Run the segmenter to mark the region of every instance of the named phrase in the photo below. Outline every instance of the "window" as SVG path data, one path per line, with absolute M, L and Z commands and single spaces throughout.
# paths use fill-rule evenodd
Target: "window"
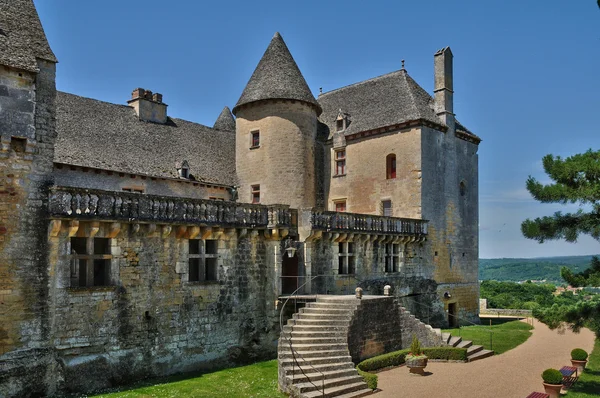
M 260 185 L 252 185 L 251 188 L 251 203 L 257 204 L 260 203 Z
M 340 201 L 335 201 L 334 203 L 336 212 L 345 212 L 346 210 L 346 201 L 344 200 Z
M 340 119 L 336 120 L 336 131 L 340 131 L 344 130 L 344 121 L 341 117 Z
M 394 154 L 389 154 L 386 158 L 386 178 L 389 179 L 395 179 L 396 177 L 396 155 Z
M 338 176 L 345 175 L 346 173 L 346 161 L 345 150 L 339 150 L 335 152 L 335 175 Z
M 112 257 L 110 247 L 110 239 L 106 238 L 80 238 L 72 237 L 70 241 L 71 264 L 70 277 L 70 286 L 75 287 L 110 286 L 110 275 L 111 261 Z
M 399 244 L 393 244 L 387 243 L 389 244 L 385 244 L 385 272 L 399 272 L 399 267 L 400 257 Z
M 254 131 L 252 132 L 251 133 L 251 148 L 258 148 L 260 145 L 260 132 L 258 131 Z
M 338 265 L 338 274 L 354 274 L 355 272 L 354 244 L 353 242 L 339 242 Z
M 391 217 L 392 215 L 392 204 L 391 200 L 384 200 L 381 202 L 382 210 L 382 215 L 384 216 Z
M 190 239 L 189 241 L 188 261 L 189 265 L 188 276 L 188 281 L 192 282 L 215 281 L 217 280 L 217 254 L 218 240 L 208 240 Z

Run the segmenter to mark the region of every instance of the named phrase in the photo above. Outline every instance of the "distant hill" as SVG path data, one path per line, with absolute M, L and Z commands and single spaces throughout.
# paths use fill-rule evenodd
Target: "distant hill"
M 529 258 L 523 259 L 517 258 L 483 259 L 479 259 L 479 280 L 513 281 L 538 280 L 544 280 L 554 283 L 562 283 L 564 282 L 560 276 L 560 269 L 564 266 L 570 268 L 575 272 L 580 272 L 589 266 L 591 259 L 591 254 L 586 256 L 569 256 L 559 257 Z

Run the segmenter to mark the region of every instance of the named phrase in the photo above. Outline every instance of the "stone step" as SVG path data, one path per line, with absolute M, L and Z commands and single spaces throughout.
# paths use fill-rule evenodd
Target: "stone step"
M 457 345 L 455 346 L 458 348 L 468 348 L 472 346 L 472 341 L 464 340 Z
M 341 344 L 339 343 L 347 344 L 347 336 L 321 337 L 300 337 L 292 336 L 291 342 L 294 347 L 298 345 L 298 344 L 302 345 L 307 344 Z M 288 341 L 285 338 L 284 341 Z
M 450 338 L 452 337 L 450 333 L 444 332 L 442 334 L 442 341 L 446 344 L 448 344 Z
M 299 318 L 301 319 L 292 319 L 288 320 L 288 325 L 301 325 L 326 326 L 335 327 L 333 326 L 344 327 L 348 327 L 350 323 L 350 317 L 343 320 L 339 319 L 331 320 L 333 319 L 305 319 Z
M 324 386 L 326 395 L 327 393 L 327 389 L 331 389 L 337 387 L 346 386 L 356 384 L 362 384 L 361 388 L 364 388 L 366 385 L 363 380 L 361 376 L 360 377 L 357 372 L 354 376 L 348 376 L 336 378 L 328 379 L 324 380 L 324 383 L 321 379 L 317 382 L 312 383 L 308 382 L 295 384 L 294 386 L 298 389 L 300 393 L 305 393 L 318 390 L 321 391 L 322 386 Z M 352 390 L 348 391 L 343 392 L 351 392 Z M 333 394 L 328 396 L 334 396 Z
M 333 370 L 325 371 L 315 371 L 314 369 L 309 374 L 305 369 L 305 373 L 298 372 L 294 373 L 293 378 L 291 375 L 287 376 L 288 380 L 292 381 L 292 383 L 297 385 L 311 381 L 315 384 L 320 385 L 316 382 L 325 379 L 325 384 L 330 380 L 339 379 L 358 376 L 358 372 L 355 368 L 351 367 L 352 368 L 345 368 Z
M 463 338 L 459 337 L 452 336 L 449 341 L 448 344 L 453 347 L 455 347 L 463 340 L 461 339 Z
M 467 355 L 468 357 L 482 350 L 483 350 L 483 346 L 479 345 L 473 345 L 467 348 Z
M 326 313 L 301 313 L 299 314 L 294 314 L 292 319 L 304 319 L 327 320 L 349 320 L 352 316 L 351 314 L 343 313 L 328 314 Z
M 304 307 L 306 308 L 301 308 L 299 312 L 302 314 L 351 314 L 352 311 L 350 309 L 342 308 L 335 308 L 327 307 L 317 308 L 307 307 L 309 308 Z
M 329 363 L 323 364 L 314 364 L 310 362 L 304 361 L 301 363 L 299 362 L 292 366 L 292 362 L 288 362 L 289 366 L 283 366 L 286 375 L 297 375 L 302 374 L 302 370 L 305 374 L 309 374 L 321 372 L 329 372 L 339 370 L 355 369 L 353 363 L 348 361 L 348 362 Z
M 285 338 L 291 338 L 289 337 L 296 338 L 313 337 L 317 338 L 322 337 L 340 337 L 346 339 L 347 337 L 347 333 L 345 330 L 317 331 L 309 331 L 299 330 L 301 331 L 294 330 L 290 332 L 285 331 L 280 335 Z
M 299 351 L 295 348 L 294 355 L 295 353 L 296 358 L 303 358 L 307 360 L 310 358 L 321 358 L 330 356 L 334 357 L 341 356 L 345 356 L 349 355 L 347 347 L 343 349 L 324 350 L 304 351 Z M 280 345 L 280 349 L 278 354 L 278 358 L 283 359 L 288 359 L 293 357 L 291 352 L 288 347 L 282 349 Z
M 304 358 L 302 357 L 296 358 L 296 366 L 300 365 L 301 366 L 305 365 L 310 364 L 314 366 L 321 365 L 330 364 L 351 363 L 351 357 L 348 355 L 343 355 L 339 356 L 315 357 Z M 279 365 L 287 369 L 287 368 L 292 366 L 295 361 L 291 358 L 284 359 L 279 359 Z
M 283 329 L 284 333 L 295 332 L 311 333 L 316 332 L 335 332 L 340 333 L 347 334 L 347 326 L 343 326 L 317 325 L 300 325 L 293 324 L 289 325 L 285 325 Z
M 357 308 L 357 304 L 351 303 L 353 304 L 346 304 L 339 302 L 338 303 L 334 302 L 312 302 L 307 304 L 305 308 L 322 308 L 341 309 L 354 310 Z
M 442 332 L 440 328 L 433 328 L 433 330 L 441 339 L 442 333 Z
M 365 386 L 367 385 L 363 382 L 362 382 L 345 385 L 325 389 L 324 394 L 322 391 L 318 390 L 307 392 L 302 395 L 302 398 L 330 398 L 334 397 L 351 398 L 356 398 L 364 396 L 373 392 Z M 355 393 L 359 395 L 351 395 Z
M 329 296 L 319 296 L 316 302 L 337 303 L 341 304 L 354 305 L 358 306 L 360 304 L 360 300 L 356 299 L 354 295 L 347 295 L 343 297 Z
M 482 349 L 476 353 L 472 354 L 474 355 L 469 355 L 467 359 L 469 363 L 470 362 L 471 362 L 489 357 L 494 355 L 494 351 Z
M 298 352 L 311 351 L 325 351 L 334 350 L 332 351 L 341 350 L 347 350 L 347 343 L 328 343 L 306 344 L 292 344 L 293 349 Z M 281 342 L 278 347 L 284 351 L 290 350 L 290 346 L 282 341 Z

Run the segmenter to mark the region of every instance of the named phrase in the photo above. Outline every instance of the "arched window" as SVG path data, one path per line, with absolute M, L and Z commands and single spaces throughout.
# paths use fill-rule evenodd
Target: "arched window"
M 396 155 L 394 154 L 388 154 L 386 158 L 386 178 L 388 179 L 392 179 L 396 178 Z

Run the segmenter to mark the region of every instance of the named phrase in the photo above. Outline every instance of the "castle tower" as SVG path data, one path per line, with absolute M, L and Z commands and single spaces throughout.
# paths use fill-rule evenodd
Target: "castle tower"
M 244 202 L 267 204 L 287 204 L 294 208 L 311 207 L 315 206 L 315 168 L 314 161 L 317 118 L 321 112 L 321 108 L 315 99 L 280 34 L 276 32 L 232 112 L 236 115 L 236 165 L 239 188 L 239 201 Z

